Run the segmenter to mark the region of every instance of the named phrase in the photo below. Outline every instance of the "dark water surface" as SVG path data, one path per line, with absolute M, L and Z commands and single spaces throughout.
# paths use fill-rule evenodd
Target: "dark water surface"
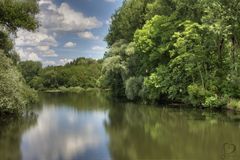
M 0 117 L 0 160 L 6 160 L 16 159 L 31 160 L 109 160 L 194 160 L 210 160 L 233 159 L 240 159 L 240 114 L 229 112 L 218 112 L 202 111 L 194 109 L 157 107 L 127 103 L 122 103 L 110 101 L 107 97 L 99 93 L 85 93 L 83 94 L 43 94 L 39 105 L 32 106 L 25 114 L 24 118 L 12 119 L 7 121 Z

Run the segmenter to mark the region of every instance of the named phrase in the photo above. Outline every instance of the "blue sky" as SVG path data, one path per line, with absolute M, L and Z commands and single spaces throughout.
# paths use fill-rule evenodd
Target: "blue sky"
M 89 57 L 97 59 L 102 58 L 107 46 L 103 39 L 107 34 L 111 16 L 117 8 L 121 6 L 123 0 L 39 0 L 40 12 L 37 17 L 41 25 L 37 31 L 33 33 L 22 30 L 18 30 L 17 37 L 15 40 L 15 48 L 22 60 L 28 60 L 41 61 L 44 66 L 51 65 L 63 65 L 68 62 L 69 62 L 78 57 Z

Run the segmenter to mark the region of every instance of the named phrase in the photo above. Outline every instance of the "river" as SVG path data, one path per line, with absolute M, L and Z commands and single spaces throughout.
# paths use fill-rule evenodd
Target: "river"
M 114 101 L 104 94 L 95 93 L 69 94 L 41 94 L 39 104 L 31 106 L 24 114 L 23 118 L 4 120 L 0 117 L 0 159 L 4 160 L 20 159 L 27 160 L 112 160 L 204 160 L 239 159 L 240 155 L 240 114 L 229 111 L 218 112 L 182 107 L 156 106 L 144 105 Z

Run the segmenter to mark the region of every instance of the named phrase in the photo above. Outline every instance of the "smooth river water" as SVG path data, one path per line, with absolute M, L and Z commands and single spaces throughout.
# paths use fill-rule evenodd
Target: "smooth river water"
M 100 93 L 85 93 L 81 94 L 42 94 L 41 99 L 39 104 L 33 106 L 25 113 L 23 118 L 3 120 L 0 116 L 0 160 L 16 160 L 20 159 L 27 160 L 114 160 L 203 160 L 240 159 L 240 114 L 227 111 L 220 113 L 187 108 L 157 107 L 112 101 L 106 96 Z

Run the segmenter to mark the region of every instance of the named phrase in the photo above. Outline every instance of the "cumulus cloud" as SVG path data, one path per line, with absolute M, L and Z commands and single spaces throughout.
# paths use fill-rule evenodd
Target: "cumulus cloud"
M 30 32 L 20 29 L 17 34 L 18 36 L 19 37 L 15 39 L 16 46 L 19 47 L 23 47 L 27 46 L 30 47 L 34 47 L 38 45 L 45 46 L 57 46 L 57 42 L 55 38 L 52 36 L 48 34 L 42 30 L 41 30 L 38 32 Z
M 100 38 L 98 36 L 94 36 L 92 32 L 86 31 L 84 32 L 79 32 L 78 35 L 80 38 L 92 40 L 97 40 Z
M 117 1 L 115 0 L 105 0 L 105 2 L 108 2 L 113 3 Z
M 72 48 L 76 47 L 77 44 L 73 42 L 69 42 L 65 43 L 64 47 L 67 48 Z
M 19 56 L 23 59 L 21 60 L 28 60 L 37 61 L 41 61 L 42 60 L 38 55 L 38 54 L 34 52 L 31 48 L 21 49 L 23 48 L 18 48 L 18 52 Z
M 44 61 L 43 64 L 43 66 L 55 66 L 56 64 L 56 62 L 54 61 Z
M 45 67 L 50 66 L 62 66 L 73 61 L 73 59 L 67 58 L 60 58 L 56 60 L 48 60 L 42 61 L 43 66 Z
M 62 57 L 59 61 L 58 65 L 64 65 L 73 61 L 73 59 L 63 58 Z
M 66 2 L 62 3 L 59 7 L 55 5 L 52 1 L 45 1 L 41 0 L 40 3 L 40 7 L 41 11 L 38 17 L 43 27 L 50 29 L 48 30 L 61 31 L 84 31 L 84 30 L 97 28 L 102 26 L 102 22 L 100 21 L 95 17 L 86 17 L 83 13 L 73 10 Z
M 19 54 L 22 60 L 41 60 L 45 57 L 56 57 L 58 56 L 54 49 L 58 46 L 57 38 L 62 34 L 59 33 L 79 33 L 96 28 L 101 27 L 103 23 L 95 17 L 86 17 L 83 13 L 73 10 L 67 3 L 63 2 L 58 6 L 51 0 L 41 0 L 37 3 L 39 3 L 40 13 L 36 16 L 41 25 L 37 32 L 29 32 L 24 30 L 20 30 L 16 33 L 18 38 L 15 39 L 15 49 Z M 77 45 L 73 43 L 69 44 L 65 47 L 73 47 Z M 90 35 L 91 39 L 95 35 Z
M 94 51 L 105 51 L 107 49 L 105 47 L 99 46 L 93 46 L 92 49 Z

